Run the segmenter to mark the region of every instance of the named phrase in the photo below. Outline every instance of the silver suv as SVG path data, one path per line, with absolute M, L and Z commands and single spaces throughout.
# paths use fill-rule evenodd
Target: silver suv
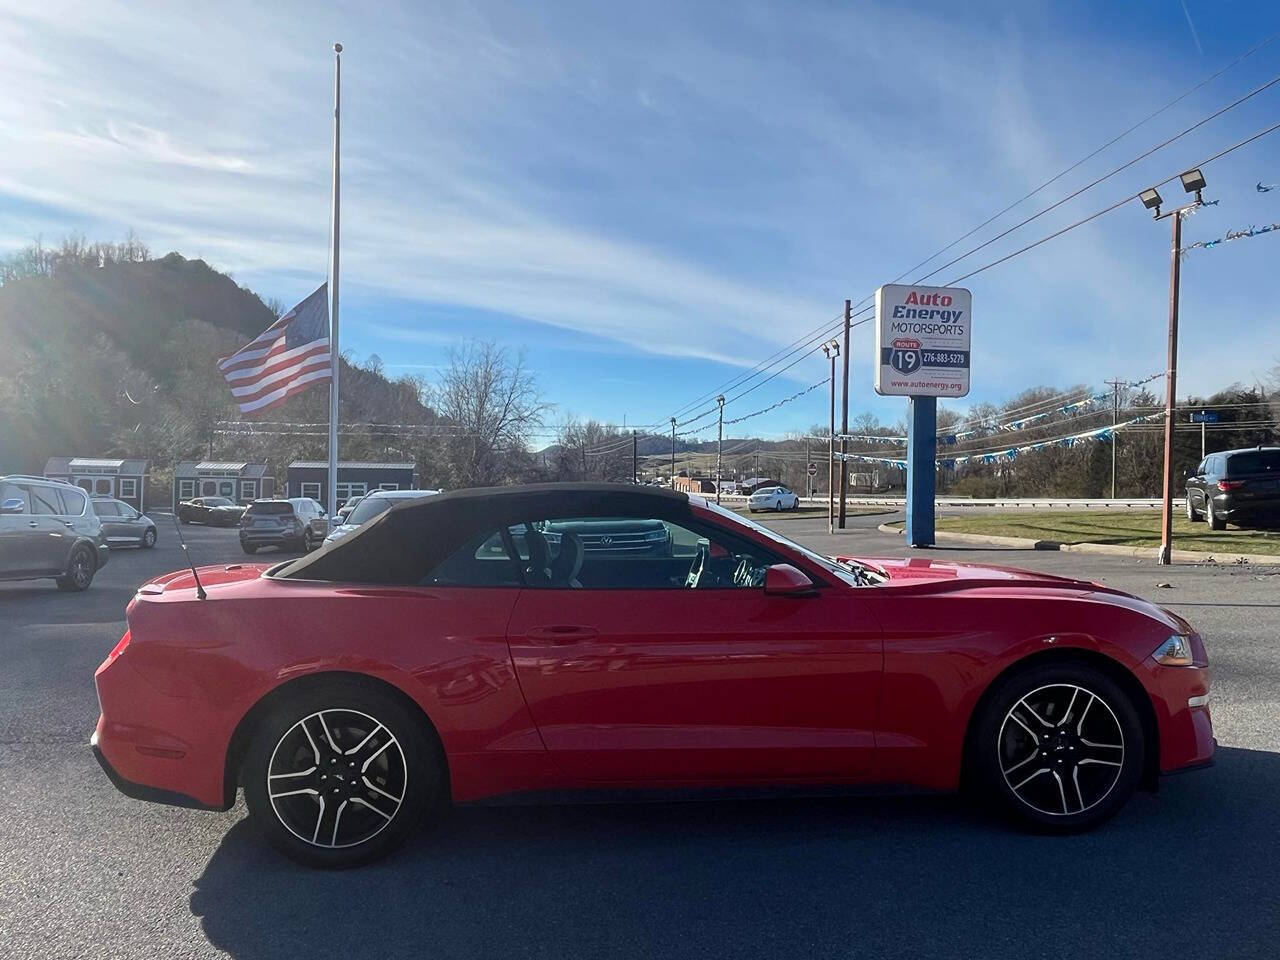
M 83 591 L 89 587 L 95 574 L 108 560 L 109 550 L 100 521 L 83 490 L 69 483 L 33 476 L 13 475 L 0 478 L 0 581 L 54 578 L 60 590 Z

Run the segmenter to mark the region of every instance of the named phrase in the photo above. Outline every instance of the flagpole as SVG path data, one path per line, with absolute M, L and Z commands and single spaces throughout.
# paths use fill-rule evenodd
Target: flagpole
M 339 505 L 337 501 L 338 430 L 339 410 L 339 246 L 340 222 L 340 85 L 342 44 L 335 43 L 333 167 L 331 222 L 332 244 L 328 285 L 329 301 L 331 376 L 330 383 L 327 494 L 327 512 L 331 518 L 336 516 Z

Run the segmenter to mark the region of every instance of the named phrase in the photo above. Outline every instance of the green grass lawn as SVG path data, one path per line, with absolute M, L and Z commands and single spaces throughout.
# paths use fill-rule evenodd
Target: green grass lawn
M 1026 538 L 1071 543 L 1085 542 L 1155 547 L 1160 544 L 1160 514 L 1134 511 L 1096 512 L 1020 511 L 1016 513 L 980 514 L 938 517 L 936 528 L 943 531 Z M 1234 528 L 1219 532 L 1210 531 L 1204 522 L 1191 523 L 1179 514 L 1173 519 L 1174 549 L 1228 553 L 1280 554 L 1280 531 L 1239 530 Z

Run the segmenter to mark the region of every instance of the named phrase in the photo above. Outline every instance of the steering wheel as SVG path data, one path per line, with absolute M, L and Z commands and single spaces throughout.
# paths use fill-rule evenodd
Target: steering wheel
M 702 576 L 708 565 L 710 550 L 708 541 L 699 539 L 697 546 L 697 553 L 686 578 L 684 586 L 688 589 L 698 589 Z

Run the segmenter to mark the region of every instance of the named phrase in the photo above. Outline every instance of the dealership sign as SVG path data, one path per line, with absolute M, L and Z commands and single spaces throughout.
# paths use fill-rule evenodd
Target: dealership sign
M 876 354 L 875 391 L 881 395 L 962 397 L 968 394 L 970 386 L 971 293 L 967 289 L 890 284 L 878 288 L 875 298 L 876 322 Z

